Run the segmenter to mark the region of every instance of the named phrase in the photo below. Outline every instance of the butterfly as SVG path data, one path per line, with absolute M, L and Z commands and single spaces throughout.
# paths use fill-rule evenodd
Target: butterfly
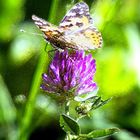
M 98 30 L 94 25 L 94 22 L 90 15 L 88 5 L 84 2 L 79 2 L 70 9 L 70 10 L 64 17 L 60 23 L 59 26 L 56 26 L 34 15 L 32 15 L 32 18 L 34 22 L 37 26 L 44 34 L 44 37 L 48 43 L 49 41 L 54 47 L 55 48 L 59 50 L 69 49 L 82 50 L 93 50 L 102 46 L 102 38 L 101 34 Z

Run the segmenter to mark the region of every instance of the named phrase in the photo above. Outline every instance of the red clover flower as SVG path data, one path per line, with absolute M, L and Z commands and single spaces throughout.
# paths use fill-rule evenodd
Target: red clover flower
M 97 90 L 97 86 L 95 82 L 93 81 L 93 77 L 95 73 L 96 69 L 95 59 L 93 59 L 91 54 L 85 55 L 84 51 L 77 51 L 69 52 L 66 50 L 62 52 L 57 51 L 49 67 L 48 73 L 46 74 L 45 72 L 42 76 L 43 80 L 43 82 L 41 85 L 42 90 L 49 93 L 55 93 L 56 95 L 65 96 L 69 96 L 67 97 L 74 96 L 72 97 L 79 95 L 88 93 Z M 72 93 L 72 94 L 69 93 L 73 92 Z

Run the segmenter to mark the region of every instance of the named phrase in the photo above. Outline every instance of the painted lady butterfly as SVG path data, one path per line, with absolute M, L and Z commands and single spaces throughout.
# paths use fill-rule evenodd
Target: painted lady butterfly
M 59 50 L 63 50 L 66 48 L 70 49 L 83 50 L 89 50 L 99 48 L 102 46 L 102 38 L 101 34 L 93 24 L 94 22 L 89 13 L 89 8 L 87 4 L 83 2 L 79 2 L 71 9 L 61 21 L 59 26 L 56 26 L 34 15 L 32 17 L 35 23 L 40 29 L 44 34 L 44 38 L 49 42 L 56 48 Z

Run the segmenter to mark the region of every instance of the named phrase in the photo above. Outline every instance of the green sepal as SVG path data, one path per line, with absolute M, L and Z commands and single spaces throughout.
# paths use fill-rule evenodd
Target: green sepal
M 75 106 L 76 111 L 80 117 L 84 116 L 83 117 L 87 115 L 90 115 L 90 111 L 94 110 L 108 103 L 112 98 L 110 98 L 106 100 L 102 100 L 101 97 L 95 96 L 92 97 L 84 101 L 80 102 L 79 101 L 79 105 L 78 103 L 76 108 Z
M 66 133 L 70 133 L 75 135 L 79 135 L 80 133 L 80 128 L 78 124 L 74 119 L 69 116 L 65 114 L 61 114 L 60 117 L 60 125 L 62 128 Z

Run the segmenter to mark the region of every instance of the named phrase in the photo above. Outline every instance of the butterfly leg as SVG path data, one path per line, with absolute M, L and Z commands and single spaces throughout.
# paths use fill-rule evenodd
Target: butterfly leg
M 54 48 L 56 49 L 54 49 L 47 51 L 48 54 L 51 59 L 52 59 L 54 55 L 54 51 L 55 52 L 59 49 Z

